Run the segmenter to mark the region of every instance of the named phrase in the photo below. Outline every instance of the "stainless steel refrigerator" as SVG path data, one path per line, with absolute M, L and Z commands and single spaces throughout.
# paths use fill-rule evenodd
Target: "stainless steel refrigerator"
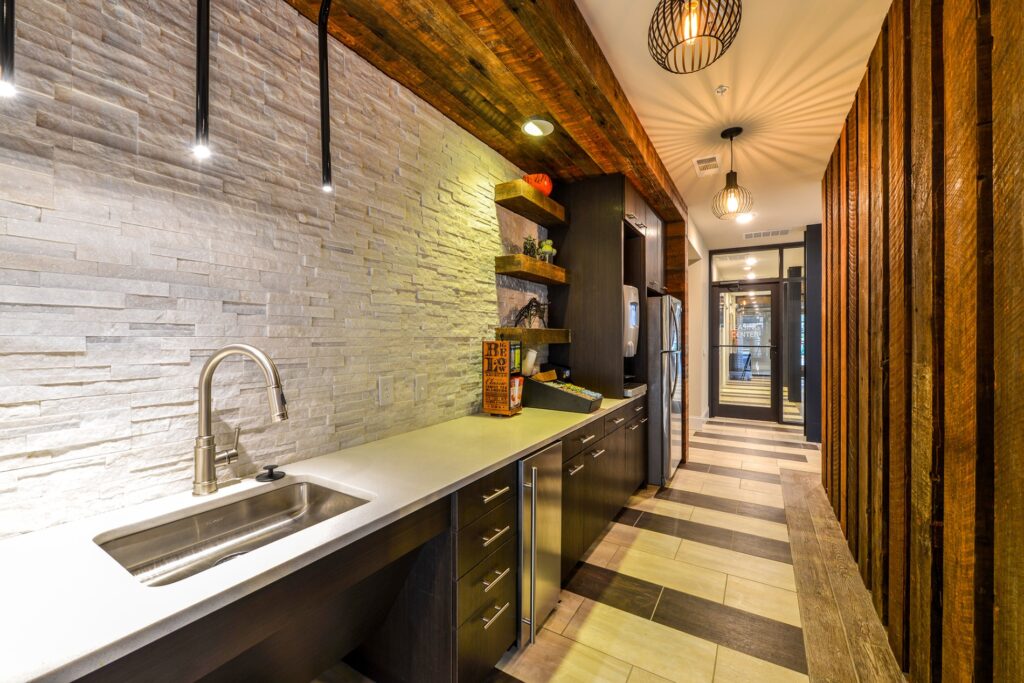
M 682 460 L 684 432 L 683 397 L 684 386 L 683 377 L 684 366 L 682 354 L 683 307 L 681 301 L 671 296 L 648 297 L 647 324 L 648 408 L 651 427 L 648 440 L 648 480 L 650 484 L 663 486 L 669 481 Z
M 561 586 L 561 572 L 562 446 L 560 441 L 522 460 L 519 464 L 520 538 L 520 629 L 517 644 L 521 649 L 533 643 L 539 630 L 558 602 Z

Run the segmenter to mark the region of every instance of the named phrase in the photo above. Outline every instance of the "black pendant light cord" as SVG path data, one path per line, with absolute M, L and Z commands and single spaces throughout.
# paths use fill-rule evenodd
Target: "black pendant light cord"
M 209 0 L 198 0 L 197 11 L 197 32 L 196 36 L 197 44 L 196 71 L 196 116 L 195 147 L 197 156 L 203 156 L 202 150 L 208 150 L 209 132 L 209 44 L 210 4 Z
M 321 140 L 323 191 L 328 192 L 333 188 L 332 176 L 330 142 L 330 107 L 329 84 L 328 41 L 328 24 L 331 8 L 331 0 L 322 0 L 318 21 L 319 74 L 320 92 Z
M 0 45 L 0 75 L 3 81 L 13 86 L 15 53 L 14 49 L 15 37 L 15 0 L 3 0 L 2 7 L 2 45 Z

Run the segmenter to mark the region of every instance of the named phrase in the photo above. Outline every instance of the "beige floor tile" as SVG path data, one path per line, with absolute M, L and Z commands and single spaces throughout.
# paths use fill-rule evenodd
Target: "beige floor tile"
M 701 449 L 698 445 L 692 443 L 688 450 L 689 459 L 694 462 L 699 462 L 730 467 L 742 467 L 743 460 L 740 456 L 720 452 Z
M 729 576 L 725 596 L 724 604 L 772 619 L 800 627 L 802 623 L 800 617 L 797 593 L 736 576 Z
M 608 562 L 618 549 L 619 546 L 603 538 L 599 538 L 588 550 L 581 560 L 595 566 L 606 567 Z
M 756 535 L 786 542 L 790 541 L 786 524 L 756 518 L 748 516 L 729 513 L 697 507 L 690 517 L 691 521 Z
M 771 460 L 760 458 L 747 459 L 742 462 L 741 468 L 750 471 L 775 474 L 779 474 L 779 464 L 777 460 Z
M 717 648 L 715 644 L 633 615 L 586 599 L 564 632 L 565 636 L 589 646 L 600 649 L 608 654 L 669 680 L 685 683 L 706 683 L 712 679 Z
M 698 478 L 684 477 L 679 476 L 682 473 L 678 473 L 668 484 L 668 487 L 679 490 L 695 492 L 699 492 L 706 482 L 702 479 Z
M 729 498 L 734 500 L 781 508 L 785 506 L 781 493 L 775 494 L 768 494 L 751 491 L 737 487 L 726 487 L 710 482 L 706 482 L 700 492 L 710 495 Z
M 549 682 L 582 683 L 598 682 L 605 683 L 626 683 L 632 665 L 593 648 L 550 631 L 542 629 L 533 645 L 523 650 L 506 655 L 498 664 L 498 668 L 526 683 L 545 683 Z
M 745 479 L 741 481 L 740 488 L 757 492 L 781 496 L 782 494 L 782 488 L 780 484 L 755 480 Z
M 668 558 L 674 558 L 682 540 L 668 535 L 615 523 L 614 523 L 604 536 L 604 541 L 631 549 L 635 549 L 655 555 Z
M 807 683 L 810 679 L 805 675 L 725 647 L 719 647 L 714 679 L 714 683 Z
M 785 589 L 795 591 L 795 578 L 792 565 L 754 556 L 735 551 L 681 539 L 675 559 L 707 568 Z
M 694 510 L 693 506 L 662 499 L 654 498 L 644 498 L 635 496 L 628 501 L 627 506 L 634 509 L 670 517 L 683 520 L 689 519 Z
M 676 560 L 658 556 L 638 550 L 622 548 L 608 563 L 607 568 L 620 573 L 706 599 L 721 603 L 723 599 L 727 575 L 721 572 Z
M 576 594 L 562 589 L 559 596 L 559 600 L 554 610 L 544 623 L 544 628 L 551 630 L 557 633 L 561 633 L 575 614 L 578 608 L 583 601 L 583 598 Z
M 670 683 L 669 679 L 661 677 L 644 670 L 637 667 L 634 667 L 631 672 L 627 683 Z

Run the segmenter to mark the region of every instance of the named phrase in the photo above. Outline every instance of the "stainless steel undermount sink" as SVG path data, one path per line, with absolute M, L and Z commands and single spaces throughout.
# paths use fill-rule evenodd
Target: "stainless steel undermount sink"
M 100 547 L 143 583 L 150 586 L 160 586 L 176 582 L 367 503 L 367 500 L 308 482 L 301 482 L 277 488 L 173 521 L 100 542 Z

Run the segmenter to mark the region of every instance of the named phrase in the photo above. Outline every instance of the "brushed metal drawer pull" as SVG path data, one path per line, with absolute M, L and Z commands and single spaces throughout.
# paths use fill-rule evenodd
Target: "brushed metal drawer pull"
M 631 431 L 636 431 L 640 426 L 640 424 L 637 424 L 627 428 Z
M 606 451 L 606 449 L 601 449 L 591 453 L 591 454 L 593 458 L 597 458 L 604 454 Z
M 498 575 L 490 581 L 483 580 L 484 592 L 488 592 L 504 578 L 510 573 L 511 568 L 509 567 L 503 571 L 495 569 L 494 573 Z
M 617 425 L 620 424 L 625 421 L 624 417 L 613 418 L 612 422 Z
M 579 465 L 571 469 L 568 473 L 570 477 L 573 476 L 584 468 L 586 466 L 583 464 L 579 464 Z
M 596 434 L 591 434 L 584 437 L 581 437 L 580 440 L 581 445 L 584 445 L 596 438 Z
M 643 406 L 641 405 L 637 405 L 639 406 L 634 407 L 634 413 L 639 412 L 643 410 Z
M 490 537 L 483 537 L 483 547 L 487 547 L 495 541 L 510 531 L 510 526 L 506 525 L 504 528 L 500 529 L 495 528 L 495 534 Z
M 645 417 L 640 420 L 641 425 L 647 423 L 649 418 Z
M 484 625 L 485 630 L 489 628 L 508 608 L 510 606 L 510 602 L 506 602 L 504 606 L 498 607 L 496 604 L 494 608 L 498 610 L 493 616 L 489 618 L 485 617 L 482 618 Z
M 500 489 L 496 489 L 490 494 L 481 496 L 484 504 L 488 504 L 497 498 L 501 496 L 510 491 L 510 486 L 506 486 Z

